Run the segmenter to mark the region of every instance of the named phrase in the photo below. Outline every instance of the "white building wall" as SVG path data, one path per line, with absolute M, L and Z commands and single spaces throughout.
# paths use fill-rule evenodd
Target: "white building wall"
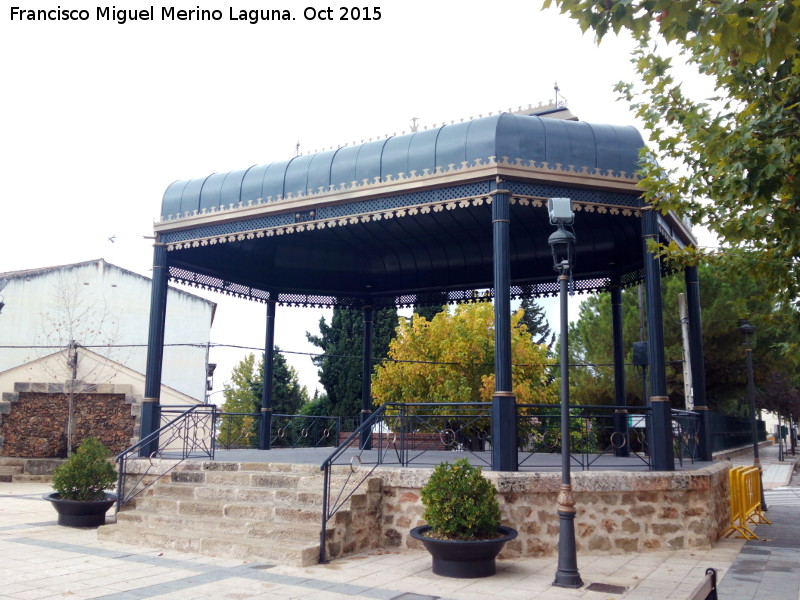
M 0 316 L 0 373 L 56 352 L 56 348 L 41 348 L 47 345 L 65 345 L 73 335 L 76 342 L 133 370 L 143 374 L 146 368 L 151 282 L 148 278 L 109 264 L 102 260 L 4 275 L 9 280 L 2 293 L 5 305 Z M 168 292 L 165 343 L 182 345 L 165 348 L 162 383 L 200 401 L 205 397 L 207 348 L 215 303 L 171 287 Z M 76 323 L 70 332 L 67 322 Z M 64 379 L 69 378 L 66 366 Z M 101 347 L 110 344 L 116 347 Z

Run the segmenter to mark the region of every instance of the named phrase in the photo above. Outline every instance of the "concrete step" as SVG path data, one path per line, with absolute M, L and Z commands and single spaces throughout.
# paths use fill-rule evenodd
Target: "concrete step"
M 97 530 L 98 539 L 203 554 L 213 556 L 222 556 L 250 561 L 272 561 L 299 566 L 309 566 L 317 563 L 319 558 L 319 541 L 312 542 L 288 538 L 282 539 L 277 543 L 266 538 L 252 539 L 245 539 L 240 536 L 218 535 L 181 530 L 159 531 L 130 523 L 124 528 L 113 525 L 102 526 Z

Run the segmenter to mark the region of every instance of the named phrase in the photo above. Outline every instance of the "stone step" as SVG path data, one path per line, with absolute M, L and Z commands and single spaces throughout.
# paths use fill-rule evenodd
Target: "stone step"
M 217 518 L 228 518 L 258 520 L 277 520 L 287 522 L 317 522 L 321 517 L 321 506 L 287 506 L 274 503 L 218 502 L 189 499 L 178 499 L 154 495 L 137 498 L 135 510 L 145 510 L 180 516 L 197 516 Z
M 117 523 L 124 528 L 132 526 L 163 531 L 168 529 L 192 533 L 201 537 L 207 535 L 223 535 L 259 539 L 264 538 L 302 540 L 313 542 L 319 538 L 320 530 L 321 514 L 316 514 L 317 520 L 293 523 L 249 519 L 232 517 L 214 518 L 192 515 L 172 515 L 141 509 L 139 510 L 123 510 L 117 514 Z M 328 528 L 328 533 L 333 536 L 333 528 Z
M 166 483 L 201 485 L 216 487 L 249 487 L 273 489 L 277 488 L 307 490 L 322 490 L 323 479 L 320 473 L 298 473 L 280 472 L 276 473 L 266 472 L 236 471 L 185 471 L 177 470 L 170 473 L 168 478 L 162 480 L 161 484 Z
M 24 470 L 24 465 L 4 464 L 0 463 L 0 475 L 14 475 L 23 474 Z
M 134 467 L 133 472 L 165 475 L 144 493 L 130 501 L 117 516 L 117 523 L 99 528 L 98 538 L 250 560 L 264 560 L 303 565 L 314 564 L 318 561 L 323 495 L 323 475 L 317 466 L 273 463 L 242 463 L 188 462 L 177 465 L 168 461 L 157 463 L 151 472 L 149 462 Z M 350 508 L 365 509 L 368 505 L 367 491 L 375 491 L 371 482 L 352 496 L 353 486 L 362 481 L 362 477 L 347 466 L 331 472 L 332 496 L 346 500 L 345 505 L 326 528 L 330 556 L 339 556 L 356 546 L 351 542 L 344 545 L 352 521 Z
M 159 484 L 153 487 L 153 496 L 159 498 L 195 500 L 211 502 L 237 502 L 260 503 L 273 502 L 277 504 L 296 506 L 322 506 L 322 496 L 321 487 L 313 491 L 279 488 L 266 488 L 246 486 L 242 487 L 232 487 L 175 483 Z
M 252 539 L 245 539 L 240 536 L 222 535 L 214 535 L 197 532 L 174 529 L 160 531 L 128 523 L 124 528 L 114 525 L 101 526 L 97 531 L 98 539 L 140 545 L 147 545 L 155 547 L 214 556 L 222 556 L 250 561 L 272 561 L 299 566 L 309 566 L 317 563 L 319 558 L 319 541 L 308 542 L 303 540 L 281 539 L 279 543 L 273 543 L 266 538 Z

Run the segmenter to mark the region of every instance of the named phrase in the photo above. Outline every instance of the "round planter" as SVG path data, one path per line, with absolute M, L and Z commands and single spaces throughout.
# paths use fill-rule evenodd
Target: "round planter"
M 105 514 L 114 504 L 117 499 L 116 494 L 105 492 L 105 500 L 93 501 L 77 501 L 61 499 L 60 494 L 53 492 L 42 497 L 51 502 L 58 514 L 58 525 L 74 527 L 97 527 L 105 524 Z
M 498 527 L 498 533 L 502 536 L 494 539 L 465 541 L 451 540 L 442 540 L 428 537 L 424 534 L 431 528 L 425 525 L 411 529 L 410 534 L 413 538 L 421 541 L 432 557 L 432 570 L 434 574 L 448 577 L 473 578 L 490 576 L 496 573 L 495 560 L 505 543 L 516 538 L 518 533 L 515 529 L 508 527 Z

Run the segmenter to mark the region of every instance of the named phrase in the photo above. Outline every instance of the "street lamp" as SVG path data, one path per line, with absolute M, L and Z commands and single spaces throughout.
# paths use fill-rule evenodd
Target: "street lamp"
M 738 329 L 743 338 L 743 345 L 745 349 L 747 372 L 747 394 L 751 417 L 752 436 L 754 460 L 754 466 L 758 468 L 761 493 L 761 506 L 762 510 L 767 511 L 763 488 L 762 469 L 759 456 L 759 447 L 757 425 L 757 417 L 755 403 L 754 381 L 753 377 L 752 350 L 756 328 L 746 319 L 741 319 L 738 323 Z
M 559 533 L 558 566 L 553 585 L 561 587 L 580 588 L 583 584 L 577 566 L 574 523 L 576 511 L 571 483 L 570 464 L 568 352 L 568 285 L 572 269 L 575 263 L 575 234 L 565 228 L 575 220 L 570 198 L 550 198 L 548 202 L 548 211 L 551 224 L 557 227 L 548 240 L 553 256 L 554 269 L 559 274 L 561 330 L 560 361 L 561 386 L 560 390 L 561 412 L 561 439 L 562 479 L 558 497 Z

